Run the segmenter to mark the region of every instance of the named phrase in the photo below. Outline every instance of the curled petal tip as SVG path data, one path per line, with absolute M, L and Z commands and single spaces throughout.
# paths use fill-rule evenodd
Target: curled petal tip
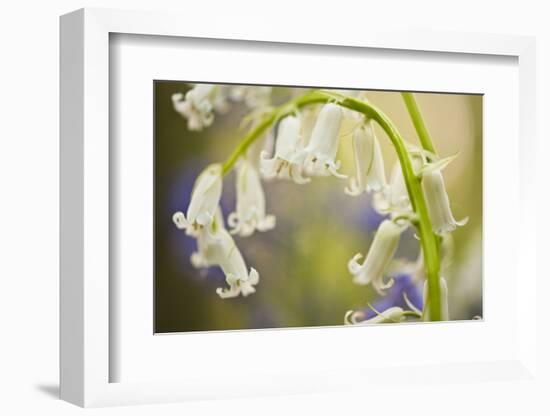
M 178 229 L 183 229 L 187 228 L 189 224 L 183 212 L 177 211 L 179 212 L 174 213 L 172 217 L 172 219 L 174 223 Z
M 273 215 L 267 215 L 266 217 L 257 224 L 257 229 L 260 231 L 267 231 L 272 229 L 275 228 L 276 224 L 276 217 Z
M 468 216 L 462 219 L 463 220 L 456 221 L 456 224 L 459 226 L 464 226 L 469 222 L 469 218 Z
M 362 194 L 362 191 L 358 185 L 356 180 L 355 178 L 351 178 L 349 183 L 348 186 L 346 186 L 344 190 L 345 194 L 352 196 L 358 196 Z
M 329 165 L 327 168 L 330 173 L 337 178 L 342 179 L 348 179 L 348 176 L 344 174 L 339 173 L 334 165 Z
M 363 257 L 361 253 L 357 253 L 353 258 L 349 260 L 348 265 L 348 269 L 350 273 L 355 275 L 355 274 L 359 273 L 362 267 L 359 263 L 359 260 Z
M 249 277 L 249 281 L 250 283 L 255 285 L 256 284 L 259 282 L 259 274 L 257 270 L 251 267 Z

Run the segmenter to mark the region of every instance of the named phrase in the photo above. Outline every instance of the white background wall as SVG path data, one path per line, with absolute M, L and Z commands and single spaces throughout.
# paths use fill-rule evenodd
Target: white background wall
M 288 25 L 300 25 L 306 30 L 309 21 L 326 22 L 327 32 L 345 25 L 361 26 L 386 24 L 390 27 L 431 28 L 442 30 L 536 35 L 538 44 L 538 81 L 539 187 L 541 191 L 539 247 L 540 259 L 545 257 L 543 236 L 548 234 L 547 192 L 549 175 L 547 156 L 550 152 L 546 119 L 550 113 L 550 106 L 546 97 L 550 92 L 550 31 L 548 23 L 550 13 L 545 10 L 543 1 L 423 1 L 361 1 L 305 2 L 279 0 L 270 2 L 233 0 L 229 1 L 90 0 L 86 2 L 63 0 L 39 1 L 22 0 L 2 3 L 0 16 L 0 217 L 0 414 L 71 414 L 81 412 L 78 408 L 56 400 L 58 376 L 58 190 L 58 16 L 83 6 L 167 10 L 187 9 L 192 19 L 201 18 L 207 26 L 210 13 L 247 15 L 252 19 L 280 21 L 281 31 Z M 531 391 L 529 384 L 514 386 L 502 382 L 477 386 L 456 385 L 452 394 L 435 385 L 428 388 L 397 392 L 389 388 L 386 395 L 373 397 L 366 391 L 362 397 L 339 394 L 316 396 L 267 398 L 94 410 L 100 414 L 218 414 L 267 415 L 312 413 L 345 415 L 381 413 L 373 410 L 387 403 L 391 413 L 460 415 L 469 414 L 550 414 L 543 390 Z M 548 375 L 548 359 L 541 353 L 541 361 Z M 541 334 L 548 353 L 548 334 Z M 547 282 L 538 291 L 549 293 Z M 538 319 L 547 319 L 542 308 Z

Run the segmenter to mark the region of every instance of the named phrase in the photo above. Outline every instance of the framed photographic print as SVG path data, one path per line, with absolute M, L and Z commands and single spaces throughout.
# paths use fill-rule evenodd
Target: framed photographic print
M 244 37 L 232 35 L 228 25 L 205 32 L 197 21 L 182 28 L 176 15 L 86 9 L 61 17 L 61 244 L 61 397 L 82 407 L 213 398 L 357 389 L 359 380 L 374 389 L 389 385 L 397 378 L 408 384 L 530 379 L 534 371 L 535 325 L 527 317 L 535 315 L 532 216 L 525 215 L 533 201 L 528 179 L 534 155 L 518 141 L 534 141 L 528 118 L 534 105 L 534 46 L 531 38 L 479 35 L 397 35 L 369 32 L 361 40 L 344 33 L 327 40 L 320 29 L 303 37 L 267 26 Z M 518 217 L 524 226 L 504 230 L 511 238 L 503 241 L 502 219 Z
M 293 327 L 481 319 L 482 315 L 482 94 L 443 94 L 224 84 L 196 84 L 159 80 L 154 82 L 155 226 L 154 243 L 155 333 Z M 437 296 L 430 300 L 439 304 L 431 317 L 427 264 L 433 260 L 438 266 Z M 432 260 L 429 246 L 423 245 L 420 211 L 425 215 L 434 243 L 440 246 Z M 407 126 L 407 108 L 413 117 L 409 124 L 418 126 L 422 144 L 405 139 L 403 126 Z M 460 221 L 452 211 L 450 202 L 469 211 Z M 435 145 L 423 122 L 429 118 L 432 135 L 446 138 Z M 416 189 L 419 200 L 412 203 L 407 188 Z M 410 162 L 409 170 L 403 171 L 401 161 Z M 416 101 L 423 103 L 422 116 Z M 462 234 L 452 232 L 463 226 Z

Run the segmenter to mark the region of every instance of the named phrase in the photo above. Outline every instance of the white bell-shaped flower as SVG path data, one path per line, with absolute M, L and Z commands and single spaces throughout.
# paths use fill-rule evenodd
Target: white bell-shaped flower
M 273 177 L 290 179 L 299 184 L 309 183 L 310 179 L 303 176 L 301 164 L 298 162 L 301 149 L 300 142 L 300 135 L 301 123 L 299 118 L 291 115 L 286 117 L 279 122 L 278 132 L 275 144 L 275 154 L 273 158 L 269 158 L 269 152 L 263 151 L 260 156 L 260 169 L 263 176 L 268 179 L 275 178 Z
M 468 217 L 458 222 L 454 217 L 450 207 L 450 203 L 442 174 L 440 170 L 426 171 L 422 176 L 422 186 L 428 208 L 433 230 L 436 234 L 441 235 L 454 230 L 459 226 L 464 226 L 468 221 Z
M 375 191 L 380 191 L 386 188 L 387 184 L 384 163 L 381 150 L 380 145 L 374 131 L 373 121 L 368 121 L 366 124 L 354 130 L 353 137 L 353 144 L 355 164 L 355 176 L 350 179 L 349 185 L 345 190 L 346 193 L 353 196 L 358 196 L 364 192 Z
M 189 206 L 187 210 L 187 216 L 180 212 L 176 212 L 173 216 L 173 220 L 178 228 L 186 230 L 188 235 L 197 236 L 198 232 L 211 224 L 213 220 L 220 201 L 222 190 L 222 166 L 219 164 L 212 164 L 205 169 L 197 178 L 194 185 Z
M 218 207 L 215 217 L 211 224 L 206 228 L 199 231 L 196 236 L 197 244 L 197 250 L 191 254 L 190 260 L 192 265 L 196 268 L 205 268 L 210 267 L 216 264 L 216 261 L 213 257 L 212 247 L 219 243 L 221 230 L 225 230 L 223 216 L 220 208 Z
M 243 100 L 248 108 L 265 107 L 269 106 L 271 102 L 271 98 L 273 87 L 267 86 L 232 86 L 230 93 L 230 98 L 235 101 L 239 102 Z
M 382 214 L 391 214 L 394 216 L 405 215 L 412 212 L 412 205 L 411 205 L 400 162 L 398 159 L 393 166 L 388 186 L 384 187 L 383 192 L 374 193 L 373 202 L 375 210 Z M 411 162 L 415 175 L 420 175 L 423 170 L 426 166 L 426 152 L 408 144 L 409 150 L 409 154 Z
M 364 316 L 363 312 L 358 312 L 350 311 L 346 313 L 345 320 L 345 324 L 350 325 L 367 325 L 387 323 L 398 323 L 402 321 L 405 315 L 404 314 L 405 311 L 400 307 L 391 307 L 382 312 L 377 312 L 375 317 L 371 318 L 367 320 L 363 320 Z
M 232 237 L 225 229 L 221 229 L 215 243 L 208 247 L 208 258 L 211 263 L 219 265 L 223 271 L 226 277 L 226 281 L 230 288 L 219 288 L 215 291 L 222 299 L 236 297 L 240 294 L 247 296 L 255 292 L 254 286 L 259 282 L 259 273 L 253 268 L 248 271 L 246 264 L 242 255 L 235 243 Z
M 231 87 L 222 85 L 216 85 L 216 87 L 210 98 L 213 108 L 216 112 L 222 114 L 227 112 L 230 108 L 229 96 Z
M 388 282 L 384 282 L 384 277 L 388 268 L 390 265 L 397 249 L 401 234 L 407 226 L 398 224 L 390 220 L 384 220 L 380 225 L 376 233 L 366 258 L 362 264 L 358 261 L 364 256 L 358 252 L 349 262 L 348 265 L 349 272 L 355 277 L 353 279 L 354 283 L 362 285 L 372 284 L 373 287 L 379 294 L 383 295 L 385 290 L 393 285 L 392 277 Z
M 449 321 L 448 293 L 448 287 L 445 278 L 440 277 L 440 289 L 441 317 L 441 321 Z M 428 291 L 428 281 L 426 280 L 424 285 L 423 294 L 424 303 L 423 312 L 423 321 L 430 321 L 430 310 Z
M 336 104 L 329 103 L 324 105 L 319 114 L 313 129 L 309 143 L 302 152 L 303 167 L 306 174 L 314 176 L 326 176 L 330 174 L 340 178 L 346 178 L 346 176 L 339 173 L 340 162 L 335 160 L 337 155 L 339 140 L 339 134 L 342 117 L 342 109 Z
M 266 231 L 275 227 L 276 218 L 272 215 L 266 215 L 266 201 L 259 174 L 256 168 L 248 158 L 244 158 L 241 162 L 238 168 L 236 180 L 236 211 L 232 213 L 228 216 L 228 224 L 232 228 L 231 233 L 240 235 L 244 237 L 249 236 L 256 230 L 261 231 Z
M 411 211 L 411 206 L 408 193 L 399 160 L 394 165 L 391 172 L 389 184 L 384 188 L 382 192 L 375 193 L 373 197 L 373 205 L 376 211 L 382 214 L 394 213 L 398 215 L 402 213 Z
M 212 101 L 216 99 L 215 95 L 217 89 L 217 85 L 202 84 L 198 84 L 187 92 L 184 99 L 183 93 L 177 93 L 172 95 L 172 100 L 175 110 L 187 119 L 189 130 L 199 131 L 211 125 L 214 119 L 213 109 L 214 105 Z

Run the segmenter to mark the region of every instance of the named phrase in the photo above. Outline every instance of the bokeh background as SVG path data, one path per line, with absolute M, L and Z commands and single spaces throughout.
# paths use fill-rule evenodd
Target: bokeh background
M 366 254 L 377 227 L 384 218 L 372 210 L 370 196 L 351 197 L 344 194 L 345 181 L 331 177 L 315 179 L 303 187 L 287 181 L 264 182 L 268 214 L 277 215 L 277 228 L 264 233 L 255 232 L 250 238 L 234 237 L 248 265 L 260 271 L 260 282 L 254 295 L 223 300 L 216 295 L 215 288 L 225 286 L 225 277 L 218 267 L 197 271 L 188 259 L 196 247 L 195 240 L 176 228 L 171 219 L 175 211 L 186 211 L 195 178 L 208 163 L 224 161 L 246 132 L 238 126 L 249 110 L 243 105 L 234 103 L 228 113 L 216 116 L 213 125 L 199 132 L 188 131 L 185 120 L 173 109 L 171 95 L 178 92 L 185 93 L 191 86 L 183 82 L 154 81 L 155 115 L 155 277 L 154 281 L 155 329 L 156 333 L 237 329 L 342 325 L 346 311 L 365 309 L 368 301 L 380 309 L 403 305 L 403 291 L 420 308 L 422 303 L 422 288 L 404 274 L 397 276 L 395 286 L 381 299 L 371 288 L 353 284 L 346 264 L 356 252 Z M 454 260 L 444 275 L 449 284 L 450 320 L 469 320 L 482 314 L 482 95 L 416 93 L 418 103 L 440 156 L 460 155 L 443 171 L 454 214 L 457 219 L 469 216 L 469 224 L 454 231 Z M 407 141 L 419 143 L 399 91 L 366 91 L 367 98 L 391 118 Z M 402 235 L 396 258 L 415 260 L 419 247 L 411 229 Z M 235 206 L 235 186 L 233 173 L 225 178 L 221 205 L 225 219 Z M 354 174 L 350 134 L 342 137 L 339 153 L 343 173 Z M 386 163 L 388 178 L 396 158 L 390 143 L 383 131 L 376 126 Z M 306 89 L 275 87 L 273 96 L 276 102 Z M 344 135 L 348 126 L 342 125 Z

